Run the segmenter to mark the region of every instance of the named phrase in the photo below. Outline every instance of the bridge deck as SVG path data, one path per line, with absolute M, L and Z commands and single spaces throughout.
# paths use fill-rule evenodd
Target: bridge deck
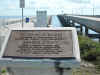
M 71 20 L 72 19 L 74 21 L 86 26 L 89 28 L 94 30 L 95 31 L 100 33 L 100 18 L 92 17 L 80 16 L 69 16 Z

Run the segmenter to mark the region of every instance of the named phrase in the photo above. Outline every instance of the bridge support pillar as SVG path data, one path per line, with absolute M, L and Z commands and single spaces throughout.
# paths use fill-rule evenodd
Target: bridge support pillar
M 88 29 L 85 25 L 85 35 L 88 36 Z
M 80 31 L 83 36 L 83 27 L 84 26 L 80 25 Z
M 72 23 L 72 27 L 75 27 L 75 24 L 73 20 Z
M 67 20 L 67 24 L 69 25 L 70 24 L 70 20 Z
M 99 43 L 100 41 L 100 37 L 99 38 Z M 98 35 L 100 36 L 100 34 Z

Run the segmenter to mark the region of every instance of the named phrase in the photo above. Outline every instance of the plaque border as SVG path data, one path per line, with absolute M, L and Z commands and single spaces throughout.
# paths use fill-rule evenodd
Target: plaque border
M 67 30 L 65 31 L 70 30 L 72 31 L 72 36 L 73 48 L 73 52 L 74 56 L 75 57 L 71 58 L 68 59 L 73 59 L 74 58 L 75 59 L 80 62 L 81 61 L 80 57 L 80 53 L 78 40 L 76 28 L 72 27 L 65 27 L 61 28 L 63 27 L 51 28 L 53 27 L 48 28 L 44 27 L 40 28 L 41 27 L 35 27 L 37 28 L 33 28 L 29 29 L 31 28 L 18 29 L 14 29 L 10 30 L 8 34 L 5 39 L 4 43 L 1 49 L 0 56 L 0 58 L 4 58 L 3 57 L 7 43 L 11 34 L 12 31 L 15 30 Z M 7 59 L 6 57 L 5 59 Z M 55 58 L 56 58 L 56 57 L 55 56 Z M 66 58 L 67 60 L 67 57 Z

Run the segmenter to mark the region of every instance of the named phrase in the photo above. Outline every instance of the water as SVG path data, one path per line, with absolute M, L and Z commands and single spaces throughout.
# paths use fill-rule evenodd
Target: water
M 52 27 L 62 27 L 62 25 L 59 20 L 57 16 L 53 16 L 51 22 Z
M 0 16 L 0 26 L 4 26 L 7 25 L 8 21 L 14 19 L 21 19 L 21 16 Z
M 22 16 L 0 16 L 0 26 L 4 26 L 7 25 L 10 22 L 10 23 L 16 23 L 16 22 L 13 22 L 20 19 L 22 19 Z M 25 17 L 30 17 L 30 16 L 24 16 L 24 19 Z M 13 21 L 12 20 L 13 20 Z M 11 21 L 12 21 L 12 22 Z
M 89 34 L 100 34 L 90 29 L 88 31 Z M 98 42 L 100 40 L 97 38 L 93 39 L 95 38 L 91 39 Z M 83 32 L 82 32 L 84 36 L 85 34 L 85 27 L 83 27 Z M 80 24 L 76 23 L 75 22 L 75 26 L 80 26 Z M 77 30 L 78 31 L 80 31 L 79 27 Z
M 0 16 L 0 19 L 4 19 L 13 18 L 21 18 L 21 16 Z M 24 17 L 25 17 L 25 16 L 24 15 Z

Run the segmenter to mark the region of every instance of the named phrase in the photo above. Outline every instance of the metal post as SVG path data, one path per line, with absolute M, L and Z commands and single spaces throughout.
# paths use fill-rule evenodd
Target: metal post
M 22 29 L 24 24 L 23 21 L 23 7 L 22 9 Z
M 94 6 L 93 8 L 93 17 L 94 15 Z
M 95 1 L 93 0 L 93 17 L 95 14 L 94 15 L 95 10 L 94 12 L 95 8 Z

